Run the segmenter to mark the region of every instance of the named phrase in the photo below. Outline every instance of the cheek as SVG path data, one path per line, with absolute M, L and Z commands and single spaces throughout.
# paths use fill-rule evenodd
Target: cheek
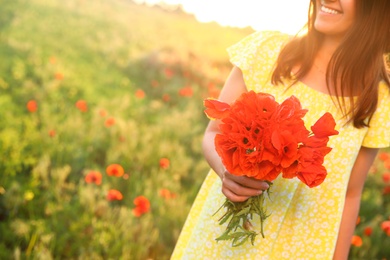
M 356 19 L 355 18 L 355 14 L 352 14 L 347 17 L 346 18 L 344 23 L 345 29 L 350 29 L 353 25 L 354 24 Z
M 346 24 L 350 25 L 347 27 L 351 27 L 355 21 L 356 19 L 356 5 L 355 0 L 348 0 L 350 1 L 345 1 L 345 4 L 343 8 L 346 10 L 346 18 L 345 16 Z

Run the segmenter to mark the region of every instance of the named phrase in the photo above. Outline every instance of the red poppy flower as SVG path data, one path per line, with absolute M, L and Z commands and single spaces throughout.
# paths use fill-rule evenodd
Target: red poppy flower
M 381 224 L 381 228 L 389 237 L 390 235 L 390 221 L 386 220 L 388 221 L 383 221 Z
M 382 195 L 386 195 L 390 194 L 390 186 L 385 186 L 383 189 L 382 193 L 384 194 Z
M 88 106 L 86 101 L 84 100 L 78 100 L 75 105 L 77 109 L 78 109 L 82 112 L 87 112 L 88 110 Z
M 301 169 L 297 176 L 301 181 L 311 188 L 315 187 L 319 185 L 325 180 L 327 173 L 326 169 L 323 165 L 313 164 L 309 166 L 309 167 Z
M 50 137 L 55 137 L 56 133 L 56 131 L 54 130 L 49 130 L 48 134 L 49 134 Z
M 373 228 L 371 227 L 366 227 L 364 230 L 364 234 L 367 236 L 371 236 L 372 232 L 373 232 Z
M 213 89 L 217 86 L 212 82 L 210 82 L 207 84 L 207 88 L 209 89 Z
M 163 169 L 168 169 L 170 165 L 170 160 L 166 158 L 161 158 L 159 162 L 160 168 Z
M 133 202 L 135 206 L 135 207 L 132 212 L 136 217 L 140 217 L 140 216 L 149 212 L 150 208 L 150 203 L 148 199 L 146 197 L 142 196 L 139 196 L 135 198 Z
M 145 92 L 143 90 L 139 89 L 135 92 L 135 96 L 139 99 L 141 99 L 145 98 Z
M 118 200 L 118 201 L 123 199 L 123 196 L 121 192 L 115 189 L 110 189 L 107 194 L 107 200 L 112 201 Z
M 36 101 L 35 100 L 31 100 L 27 102 L 26 106 L 28 111 L 32 113 L 36 112 L 38 110 L 38 106 Z
M 219 89 L 215 88 L 213 89 L 209 89 L 208 94 L 211 98 L 212 97 L 217 98 L 220 94 L 221 91 Z
M 189 79 L 191 77 L 191 73 L 190 72 L 186 70 L 187 71 L 183 71 L 182 74 L 183 77 Z
M 356 247 L 361 247 L 363 243 L 363 241 L 361 237 L 356 235 L 355 234 L 352 238 L 351 244 Z
M 390 182 L 390 172 L 385 172 L 384 174 L 383 172 L 382 178 L 385 183 L 386 183 Z
M 88 183 L 95 183 L 96 185 L 100 185 L 102 182 L 102 174 L 100 172 L 96 171 L 90 171 L 85 177 L 85 181 Z
M 230 112 L 230 105 L 224 102 L 212 99 L 207 99 L 205 100 L 204 101 L 204 106 L 206 107 L 205 111 L 204 111 L 207 116 L 212 119 L 220 119 L 224 118 L 228 116 Z
M 111 117 L 106 119 L 104 124 L 105 124 L 106 127 L 110 127 L 114 125 L 115 123 L 115 119 Z
M 174 75 L 174 74 L 173 70 L 172 70 L 168 68 L 167 67 L 164 71 L 164 74 L 167 79 L 169 79 L 173 77 Z
M 334 121 L 333 117 L 330 113 L 326 112 L 311 128 L 311 129 L 315 135 L 316 136 L 320 138 L 322 137 L 326 137 L 339 134 L 338 133 L 338 131 L 334 129 L 336 125 L 335 121 Z
M 358 216 L 356 221 L 356 225 L 359 225 L 361 220 L 361 218 L 362 217 Z
M 386 160 L 384 163 L 384 167 L 389 170 L 390 170 L 390 159 Z
M 109 165 L 106 169 L 106 173 L 110 176 L 120 177 L 123 176 L 124 172 L 124 168 L 121 165 L 117 164 L 113 164 Z
M 170 95 L 168 94 L 163 94 L 162 98 L 164 102 L 169 102 L 171 99 Z
M 176 197 L 176 194 L 173 193 L 167 189 L 160 189 L 159 194 L 159 196 L 165 199 L 171 199 Z
M 192 97 L 193 95 L 193 90 L 191 86 L 187 86 L 182 88 L 179 90 L 179 95 L 183 97 Z
M 379 159 L 383 161 L 385 161 L 389 159 L 390 159 L 390 154 L 385 152 L 381 152 L 378 156 Z
M 220 93 L 220 89 L 218 89 L 214 83 L 210 82 L 207 86 L 208 92 L 210 97 L 218 98 L 216 97 L 218 97 Z
M 102 108 L 99 112 L 99 115 L 102 117 L 106 117 L 107 116 L 107 112 L 103 109 Z
M 64 76 L 61 72 L 56 72 L 55 75 L 55 79 L 58 80 L 63 80 Z

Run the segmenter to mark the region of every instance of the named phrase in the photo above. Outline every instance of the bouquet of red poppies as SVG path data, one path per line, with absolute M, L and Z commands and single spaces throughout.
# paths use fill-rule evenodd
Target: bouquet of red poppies
M 336 124 L 332 115 L 327 112 L 312 126 L 310 131 L 305 127 L 303 118 L 308 111 L 302 108 L 300 101 L 294 96 L 289 97 L 283 102 L 279 104 L 272 95 L 250 91 L 242 94 L 232 105 L 213 99 L 206 99 L 204 103 L 206 115 L 212 119 L 221 119 L 220 132 L 215 138 L 215 147 L 226 169 L 232 174 L 239 176 L 248 176 L 270 183 L 280 175 L 284 178 L 290 179 L 296 177 L 311 188 L 320 185 L 324 180 L 327 174 L 327 169 L 323 166 L 324 158 L 331 150 L 327 145 L 330 136 L 339 134 L 335 129 Z M 220 209 L 226 208 L 226 212 L 219 220 L 219 224 L 227 223 L 226 231 L 215 240 L 231 240 L 233 246 L 238 246 L 249 240 L 253 243 L 258 233 L 254 231 L 250 221 L 255 214 L 259 215 L 261 223 L 260 233 L 264 238 L 263 224 L 268 215 L 264 205 L 265 193 L 258 196 L 252 197 L 244 202 L 232 202 L 227 199 Z M 269 188 L 266 193 L 269 195 Z

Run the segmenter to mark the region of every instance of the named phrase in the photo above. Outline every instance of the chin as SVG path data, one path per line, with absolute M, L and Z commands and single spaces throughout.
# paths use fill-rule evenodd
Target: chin
M 336 27 L 327 23 L 317 22 L 315 22 L 314 27 L 317 31 L 326 35 L 334 35 L 339 34 L 338 28 L 334 28 Z

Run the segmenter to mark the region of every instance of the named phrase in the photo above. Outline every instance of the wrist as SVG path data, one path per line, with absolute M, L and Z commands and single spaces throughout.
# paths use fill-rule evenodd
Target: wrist
M 223 180 L 227 171 L 225 167 L 223 165 L 217 172 L 217 175 L 221 178 L 219 179 Z

